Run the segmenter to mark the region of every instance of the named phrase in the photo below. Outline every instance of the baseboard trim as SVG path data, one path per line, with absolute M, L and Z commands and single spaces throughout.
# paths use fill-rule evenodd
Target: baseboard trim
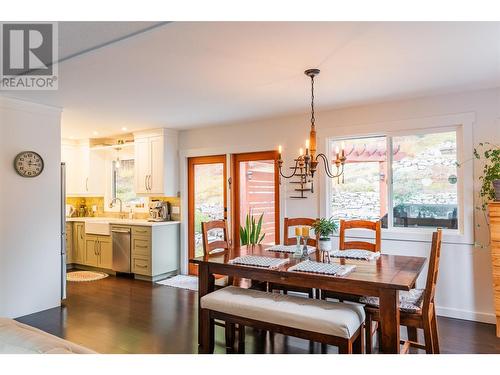
M 466 320 L 487 323 L 492 324 L 496 324 L 496 318 L 495 314 L 491 313 L 479 312 L 471 311 L 460 309 L 444 307 L 440 307 L 436 306 L 436 312 L 438 316 L 448 317 L 453 318 Z

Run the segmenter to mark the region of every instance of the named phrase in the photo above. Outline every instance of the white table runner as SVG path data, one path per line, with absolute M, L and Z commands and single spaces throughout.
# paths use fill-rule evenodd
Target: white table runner
M 246 255 L 248 256 L 244 256 L 238 257 L 229 261 L 229 263 L 234 264 L 259 267 L 265 268 L 269 268 L 271 269 L 280 267 L 280 266 L 289 262 L 289 259 L 282 259 L 269 257 Z
M 372 260 L 376 259 L 380 256 L 380 252 L 373 252 L 365 250 L 361 250 L 354 249 L 350 250 L 339 250 L 331 252 L 330 251 L 330 255 L 331 257 L 342 258 L 353 259 L 368 260 Z
M 296 249 L 296 245 L 283 245 L 277 244 L 279 245 L 274 245 L 266 249 L 268 251 L 286 253 L 295 253 Z M 316 251 L 316 248 L 308 245 L 307 247 L 308 251 L 308 255 Z
M 288 271 L 303 272 L 322 274 L 336 276 L 344 276 L 353 271 L 357 267 L 354 265 L 343 265 L 328 263 L 324 263 L 307 260 L 295 265 L 289 268 Z

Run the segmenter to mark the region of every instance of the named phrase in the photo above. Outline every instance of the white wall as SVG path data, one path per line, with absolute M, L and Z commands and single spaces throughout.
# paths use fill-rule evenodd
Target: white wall
M 60 305 L 60 153 L 61 148 L 60 131 L 60 110 L 30 103 L 0 97 L 0 283 L 0 316 L 17 317 L 58 306 Z M 32 150 L 37 152 L 43 157 L 45 167 L 43 173 L 35 178 L 21 178 L 13 169 L 13 160 L 18 152 Z
M 362 128 L 366 132 L 380 133 L 395 125 L 394 121 L 408 120 L 466 113 L 475 118 L 472 128 L 474 144 L 483 141 L 500 143 L 500 89 L 494 89 L 367 105 L 319 112 L 316 117 L 318 136 L 318 150 L 324 148 L 326 137 L 356 133 Z M 210 127 L 180 132 L 179 145 L 181 160 L 181 192 L 183 199 L 183 217 L 187 218 L 186 185 L 186 157 L 198 155 L 276 149 L 278 144 L 283 145 L 286 165 L 290 164 L 292 156 L 296 154 L 308 136 L 309 114 L 304 114 L 246 123 Z M 442 261 L 437 296 L 438 314 L 467 319 L 494 322 L 492 288 L 492 275 L 489 249 L 474 247 L 471 240 L 464 243 L 449 241 L 443 245 Z M 287 199 L 288 194 L 282 189 L 281 216 L 303 216 L 316 217 L 322 213 L 325 200 L 325 192 L 318 189 L 308 200 L 295 200 Z M 385 253 L 428 256 L 430 245 L 428 241 L 385 240 L 382 245 Z M 488 243 L 487 227 L 481 214 L 476 213 L 475 220 L 482 226 L 475 229 L 475 240 L 484 244 Z M 476 193 L 479 185 L 480 165 L 476 161 L 474 182 Z M 186 222 L 183 222 L 183 235 L 184 271 L 186 264 Z M 321 106 L 321 98 L 317 98 L 317 104 Z M 424 282 L 421 276 L 419 286 Z

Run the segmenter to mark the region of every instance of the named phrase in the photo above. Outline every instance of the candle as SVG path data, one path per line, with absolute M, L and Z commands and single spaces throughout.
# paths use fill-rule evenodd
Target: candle
M 298 226 L 296 227 L 295 228 L 295 236 L 302 236 L 302 228 Z
M 339 148 L 337 145 L 335 150 L 336 156 L 336 160 L 339 160 Z
M 303 148 L 300 148 L 299 151 L 299 156 L 302 156 L 303 154 Z
M 280 144 L 278 147 L 279 159 L 281 159 L 282 150 L 282 146 Z
M 343 159 L 345 156 L 345 143 L 346 142 L 342 141 L 341 146 L 341 155 Z
M 310 228 L 306 226 L 302 228 L 302 235 L 305 237 L 309 237 L 309 234 Z
M 310 146 L 310 141 L 311 140 L 307 139 L 305 145 L 306 143 L 306 154 L 308 153 Z

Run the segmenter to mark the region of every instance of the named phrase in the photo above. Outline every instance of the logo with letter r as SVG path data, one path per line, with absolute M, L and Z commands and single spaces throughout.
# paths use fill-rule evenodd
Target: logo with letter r
M 40 76 L 49 76 L 53 75 L 54 51 L 54 35 L 53 24 L 49 23 L 4 23 L 2 26 L 2 74 L 5 76 L 15 76 L 25 74 Z

